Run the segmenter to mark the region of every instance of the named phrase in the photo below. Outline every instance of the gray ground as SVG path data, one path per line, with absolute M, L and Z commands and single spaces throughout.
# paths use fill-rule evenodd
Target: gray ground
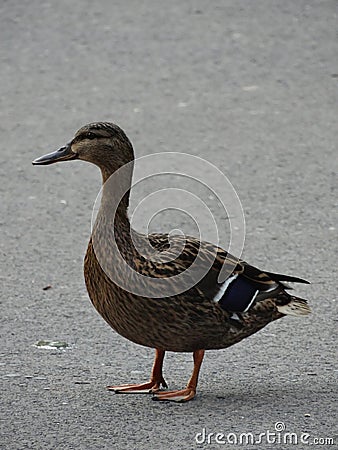
M 283 422 L 288 432 L 311 434 L 309 439 L 335 437 L 336 337 L 337 222 L 336 207 L 337 135 L 337 3 L 333 1 L 218 1 L 160 2 L 152 1 L 11 1 L 0 3 L 1 80 L 0 132 L 1 136 L 1 311 L 2 433 L 0 447 L 8 449 L 159 449 L 196 448 L 195 435 L 205 428 L 207 433 L 259 433 L 275 431 L 275 422 Z M 245 259 L 263 268 L 303 276 L 314 283 L 296 291 L 310 300 L 314 315 L 302 319 L 288 317 L 228 350 L 208 352 L 202 369 L 198 398 L 186 405 L 153 403 L 148 396 L 117 396 L 104 390 L 106 384 L 148 380 L 154 351 L 134 345 L 112 332 L 92 307 L 86 293 L 82 273 L 82 261 L 90 230 L 90 215 L 100 184 L 98 170 L 84 163 L 61 164 L 45 168 L 31 167 L 31 159 L 62 146 L 82 124 L 98 120 L 114 120 L 122 126 L 133 141 L 138 157 L 156 151 L 174 150 L 204 157 L 229 175 L 242 201 L 247 223 Z M 171 388 L 184 386 L 192 369 L 190 354 L 168 354 L 164 371 Z M 64 340 L 72 346 L 66 350 L 37 349 L 33 344 L 41 339 Z M 266 444 L 249 448 L 288 448 L 283 444 Z M 208 448 L 236 448 L 232 445 L 216 444 L 214 439 Z

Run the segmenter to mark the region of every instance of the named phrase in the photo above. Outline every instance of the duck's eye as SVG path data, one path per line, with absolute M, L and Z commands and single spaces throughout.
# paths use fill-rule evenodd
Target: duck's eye
M 90 132 L 88 132 L 88 134 L 87 132 L 85 136 L 87 139 L 91 139 L 91 140 L 96 138 L 96 135 L 94 133 Z

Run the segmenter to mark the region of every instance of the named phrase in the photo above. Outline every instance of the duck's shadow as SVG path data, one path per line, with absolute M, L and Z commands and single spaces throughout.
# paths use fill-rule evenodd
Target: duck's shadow
M 241 391 L 237 385 L 235 389 L 227 387 L 224 390 L 218 389 L 213 392 L 205 388 L 200 390 L 194 400 L 186 403 L 164 402 L 153 402 L 156 407 L 160 406 L 164 407 L 181 405 L 190 410 L 195 409 L 201 413 L 215 411 L 226 408 L 228 412 L 233 411 L 248 411 L 260 409 L 280 410 L 286 407 L 289 409 L 296 409 L 302 405 L 307 406 L 312 402 L 317 402 L 320 397 L 329 395 L 335 388 L 334 384 L 325 383 L 325 389 L 316 383 L 311 383 L 308 381 L 303 384 L 277 385 L 273 386 L 260 383 L 257 389 L 254 385 L 246 386 Z

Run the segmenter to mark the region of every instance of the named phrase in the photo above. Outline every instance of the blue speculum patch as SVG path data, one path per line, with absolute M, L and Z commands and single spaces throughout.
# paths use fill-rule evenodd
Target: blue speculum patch
M 249 308 L 253 302 L 258 292 L 257 287 L 252 282 L 241 276 L 239 276 L 230 283 L 221 299 L 219 301 L 219 305 L 225 310 L 232 312 L 246 312 Z

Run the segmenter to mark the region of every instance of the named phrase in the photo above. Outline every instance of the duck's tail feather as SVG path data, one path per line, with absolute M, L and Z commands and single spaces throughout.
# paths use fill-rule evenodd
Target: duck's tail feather
M 310 284 L 310 282 L 301 278 L 297 277 L 280 274 L 276 273 L 268 272 L 263 272 L 265 273 L 273 280 L 278 282 L 279 281 L 294 282 L 299 283 Z
M 307 301 L 298 297 L 293 296 L 289 296 L 290 298 L 289 302 L 287 304 L 281 305 L 277 305 L 277 308 L 279 312 L 286 315 L 299 316 L 307 315 L 311 313 L 311 309 L 307 303 Z

